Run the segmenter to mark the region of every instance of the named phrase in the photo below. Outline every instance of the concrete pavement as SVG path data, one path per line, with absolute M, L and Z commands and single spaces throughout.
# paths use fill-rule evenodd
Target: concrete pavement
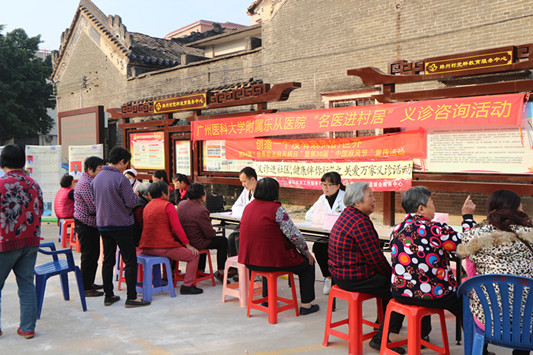
M 201 295 L 180 295 L 178 285 L 176 298 L 170 298 L 169 292 L 155 294 L 151 305 L 147 307 L 126 309 L 124 303 L 126 296 L 125 289 L 115 292 L 123 299 L 109 307 L 104 306 L 103 297 L 87 298 L 88 312 L 82 311 L 74 275 L 69 277 L 71 301 L 63 301 L 59 278 L 55 277 L 48 280 L 41 318 L 37 323 L 35 338 L 27 340 L 16 334 L 19 323 L 19 306 L 15 279 L 13 273 L 9 276 L 2 292 L 2 317 L 0 343 L 0 354 L 39 354 L 46 352 L 57 354 L 263 354 L 348 354 L 348 343 L 340 339 L 330 336 L 330 346 L 322 347 L 328 297 L 321 294 L 322 285 L 320 272 L 317 267 L 316 301 L 321 307 L 320 311 L 310 315 L 297 317 L 291 310 L 279 314 L 278 325 L 269 325 L 266 313 L 252 310 L 252 318 L 246 318 L 246 308 L 240 308 L 238 300 L 230 297 L 226 303 L 221 302 L 221 283 L 213 287 L 207 280 L 198 284 L 205 292 Z M 463 354 L 463 347 L 455 344 L 455 318 L 446 312 L 448 336 L 453 355 Z M 44 224 L 43 230 L 44 241 L 54 241 L 59 248 L 57 241 L 58 227 L 53 224 Z M 436 344 L 441 344 L 438 317 L 432 317 L 433 327 L 431 338 Z M 342 301 L 338 301 L 334 320 L 347 315 L 347 305 Z M 369 302 L 365 312 L 369 319 L 375 319 L 375 302 Z M 285 282 L 280 282 L 280 293 L 289 296 L 290 291 Z M 379 354 L 370 348 L 367 341 L 364 345 L 364 354 Z M 48 262 L 48 256 L 39 254 L 37 264 Z M 491 347 L 492 351 L 499 350 L 497 354 L 511 353 L 501 348 Z M 400 336 L 406 336 L 407 330 L 405 324 Z M 101 283 L 100 268 L 95 281 Z M 81 254 L 74 253 L 77 265 Z M 434 353 L 426 348 L 421 354 Z M 392 334 L 391 340 L 399 338 Z

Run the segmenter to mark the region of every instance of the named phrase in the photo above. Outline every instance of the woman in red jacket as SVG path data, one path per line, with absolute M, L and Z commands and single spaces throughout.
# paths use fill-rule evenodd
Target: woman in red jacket
M 300 291 L 301 301 L 300 314 L 305 315 L 313 313 L 319 310 L 319 306 L 311 303 L 315 298 L 314 284 L 315 280 L 315 260 L 309 250 L 301 233 L 293 223 L 286 211 L 277 200 L 279 195 L 279 183 L 273 178 L 265 177 L 257 182 L 253 200 L 245 207 L 240 224 L 239 262 L 245 264 L 250 270 L 265 271 L 289 271 L 297 274 L 300 282 Z M 263 295 L 265 298 L 267 289 L 263 286 Z
M 180 223 L 175 207 L 168 201 L 169 195 L 168 185 L 162 181 L 152 183 L 149 189 L 149 193 L 152 199 L 145 207 L 143 211 L 143 226 L 142 235 L 139 246 L 143 254 L 157 256 L 163 256 L 176 261 L 185 261 L 187 263 L 184 281 L 179 293 L 183 294 L 201 294 L 203 290 L 193 285 L 197 271 L 198 266 L 199 254 L 197 249 L 191 246 Z M 174 240 L 173 233 L 177 236 L 178 241 Z
M 66 174 L 60 179 L 60 184 L 61 188 L 57 193 L 55 197 L 54 204 L 54 209 L 56 216 L 60 219 L 73 218 L 74 214 L 74 193 L 75 181 L 73 176 Z

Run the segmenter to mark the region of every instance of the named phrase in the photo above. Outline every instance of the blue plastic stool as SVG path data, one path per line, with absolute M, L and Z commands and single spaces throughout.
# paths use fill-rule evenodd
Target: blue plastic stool
M 143 279 L 142 283 L 137 283 L 137 292 L 142 292 L 142 296 L 143 300 L 151 302 L 153 293 L 168 291 L 170 291 L 171 297 L 176 297 L 174 287 L 173 288 L 172 272 L 169 259 L 167 257 L 151 256 L 141 254 L 137 256 L 137 261 L 142 267 L 143 275 Z M 161 278 L 161 273 L 160 264 L 164 264 L 166 267 L 166 271 L 168 279 L 168 282 L 163 282 Z M 146 286 L 150 284 L 150 288 Z M 146 272 L 149 270 L 153 272 Z

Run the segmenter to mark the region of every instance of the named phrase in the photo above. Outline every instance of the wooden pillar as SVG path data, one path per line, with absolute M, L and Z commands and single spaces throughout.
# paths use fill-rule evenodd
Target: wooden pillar
M 385 191 L 387 192 L 383 192 L 383 224 L 389 226 L 394 226 L 395 224 L 395 192 L 393 191 Z

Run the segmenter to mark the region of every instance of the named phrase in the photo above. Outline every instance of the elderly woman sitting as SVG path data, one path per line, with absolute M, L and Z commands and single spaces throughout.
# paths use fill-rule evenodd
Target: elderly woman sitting
M 207 249 L 217 249 L 217 272 L 213 275 L 221 282 L 223 282 L 224 269 L 227 258 L 228 244 L 227 238 L 223 236 L 217 236 L 216 232 L 211 223 L 209 210 L 202 204 L 206 201 L 206 193 L 202 184 L 198 183 L 192 183 L 187 190 L 188 199 L 181 202 L 176 209 L 182 226 L 192 246 L 200 250 Z M 204 271 L 206 263 L 206 254 L 201 254 L 197 270 Z
M 300 291 L 301 301 L 300 314 L 305 315 L 313 313 L 319 310 L 319 306 L 311 303 L 315 298 L 314 284 L 315 280 L 315 260 L 309 251 L 306 243 L 301 233 L 295 226 L 284 208 L 277 202 L 279 191 L 279 183 L 274 179 L 266 177 L 257 182 L 253 200 L 245 207 L 240 224 L 240 243 L 238 261 L 246 265 L 250 270 L 263 271 L 289 271 L 297 274 L 300 282 Z M 266 296 L 267 289 L 263 286 L 263 296 Z
M 463 256 L 467 256 L 467 271 L 469 277 L 486 274 L 511 274 L 533 278 L 533 223 L 531 219 L 523 210 L 520 196 L 509 190 L 498 190 L 489 195 L 487 202 L 488 218 L 482 223 L 466 232 L 463 238 L 463 244 L 458 246 L 458 252 Z M 483 310 L 478 299 L 476 295 L 471 299 L 470 307 L 477 324 L 485 324 Z M 512 355 L 528 355 L 529 351 L 514 349 Z M 512 303 L 505 308 L 512 309 Z M 495 290 L 499 295 L 499 289 Z
M 334 282 L 339 288 L 353 292 L 361 292 L 375 295 L 381 298 L 384 311 L 392 297 L 390 291 L 391 268 L 380 247 L 379 237 L 369 216 L 375 210 L 375 200 L 368 183 L 362 182 L 357 182 L 349 185 L 346 189 L 343 202 L 346 207 L 337 220 L 331 231 L 329 239 L 329 268 Z M 380 349 L 381 344 L 383 321 L 377 333 L 368 344 L 375 349 Z M 401 327 L 403 317 L 393 312 L 390 328 L 398 332 Z M 400 354 L 405 354 L 405 349 L 401 348 L 393 349 Z
M 462 302 L 456 294 L 458 284 L 450 267 L 450 258 L 449 253 L 455 251 L 462 238 L 462 234 L 456 231 L 451 227 L 444 223 L 432 221 L 435 215 L 435 207 L 429 190 L 421 185 L 410 189 L 402 195 L 402 206 L 407 214 L 403 222 L 394 227 L 391 237 L 391 260 L 393 271 L 391 292 L 395 300 L 401 303 L 448 310 L 462 321 Z M 476 207 L 468 195 L 462 208 L 463 220 L 463 230 L 469 229 L 474 225 L 473 214 Z M 422 337 L 427 339 L 431 329 L 430 320 L 428 316 L 422 320 Z

